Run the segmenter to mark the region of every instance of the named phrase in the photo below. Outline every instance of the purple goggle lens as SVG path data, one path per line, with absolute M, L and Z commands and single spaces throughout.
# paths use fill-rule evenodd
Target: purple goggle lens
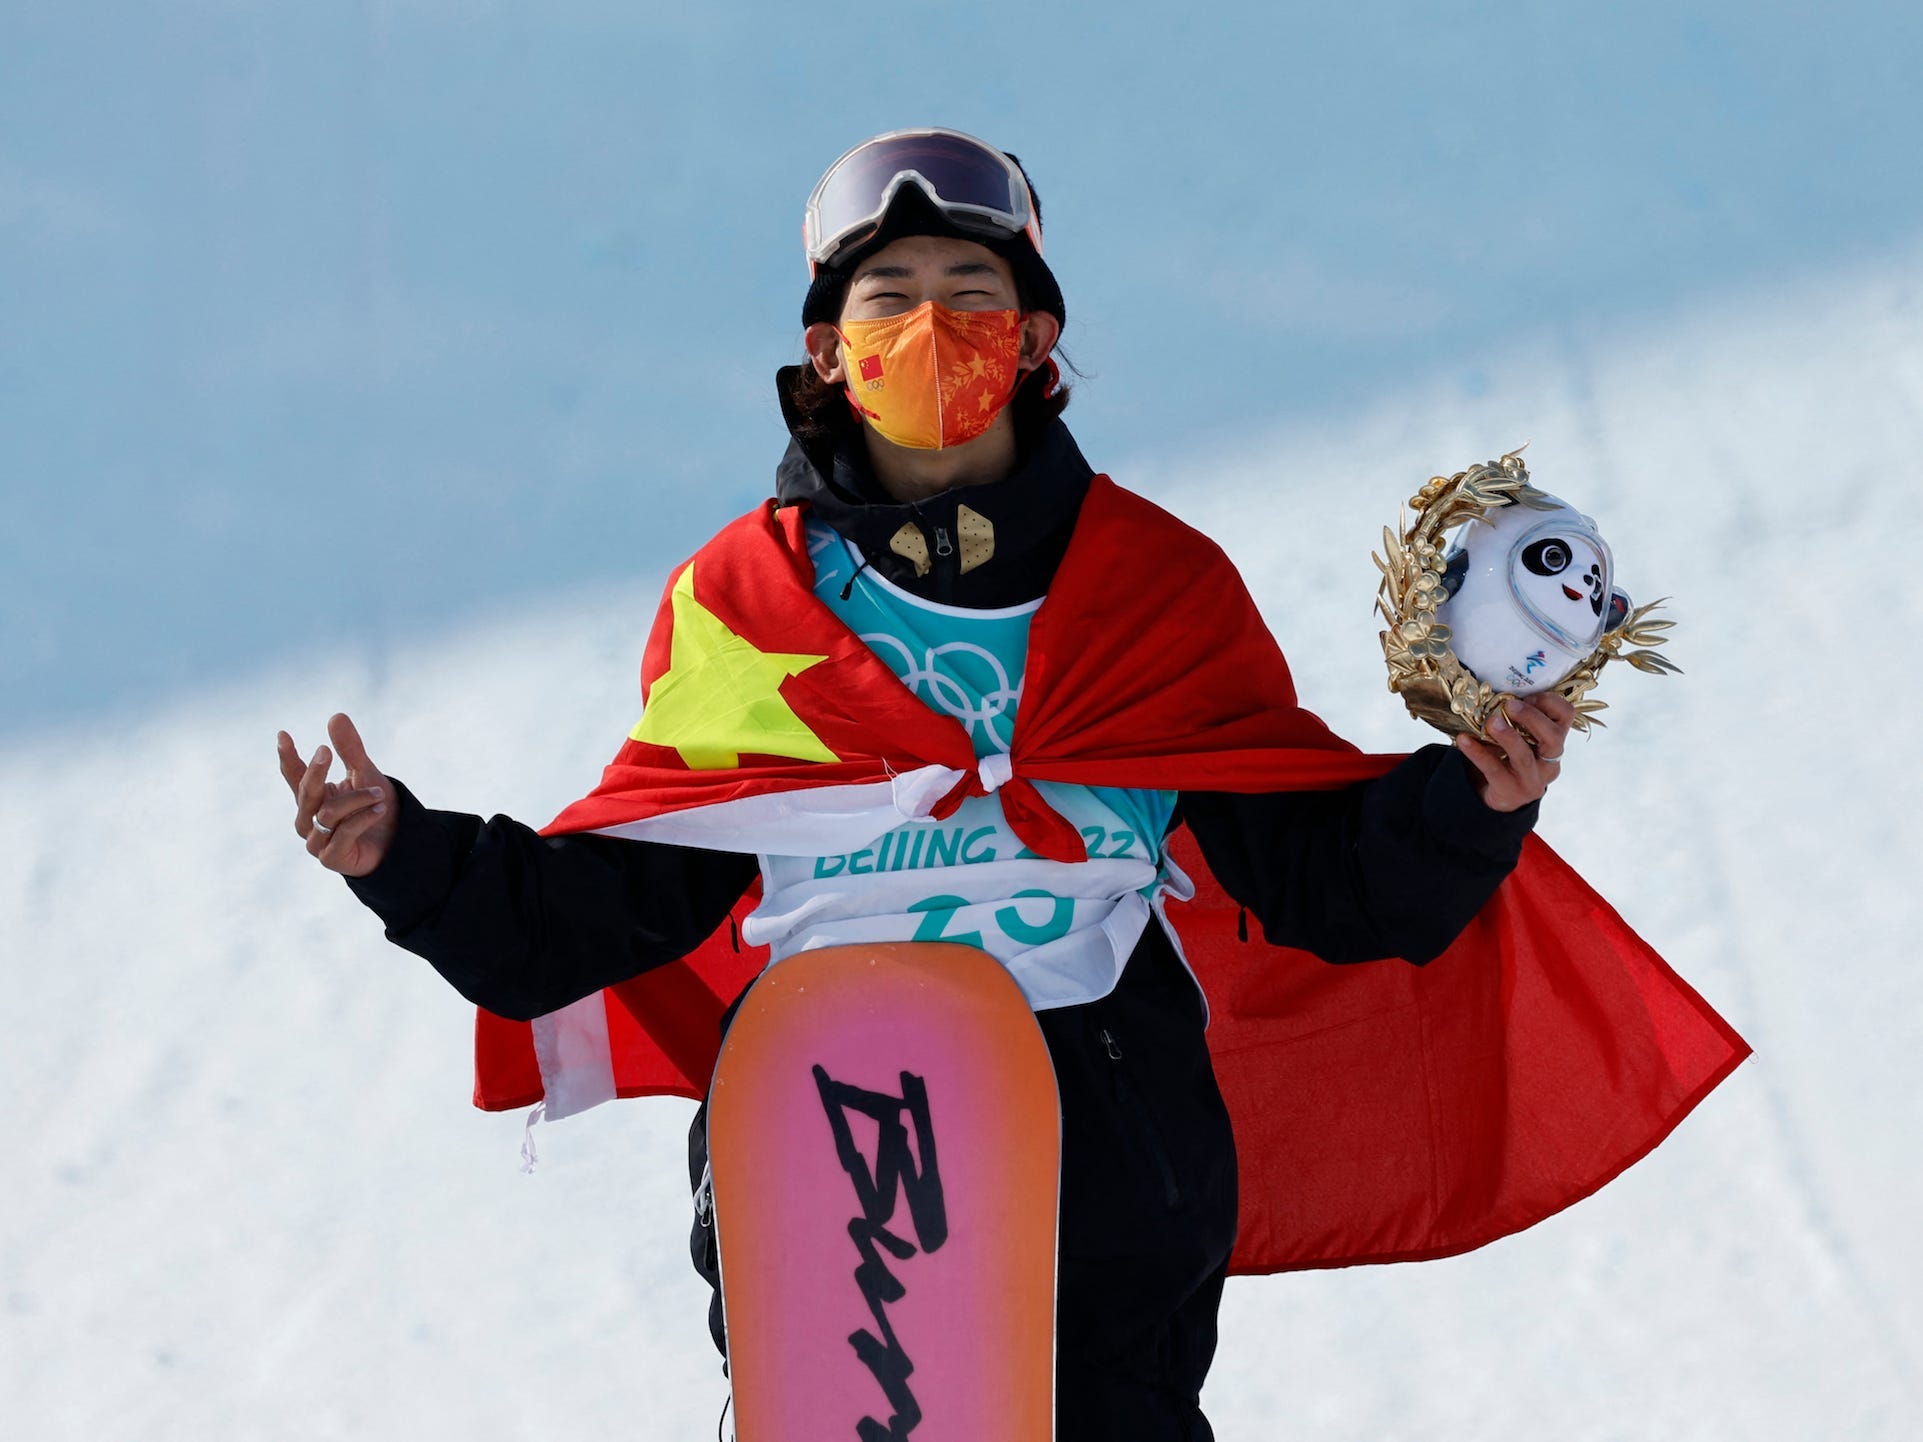
M 998 150 L 964 133 L 937 129 L 892 131 L 858 145 L 828 169 L 810 197 L 804 219 L 804 243 L 811 269 L 833 262 L 875 234 L 902 184 L 916 184 L 956 227 L 999 238 L 1026 232 L 1039 255 L 1042 241 L 1029 190 L 1019 168 Z

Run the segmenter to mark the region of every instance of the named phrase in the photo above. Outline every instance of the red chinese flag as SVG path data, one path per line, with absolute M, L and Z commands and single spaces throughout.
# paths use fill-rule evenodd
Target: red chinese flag
M 1230 1271 L 1244 1273 L 1452 1256 L 1526 1227 L 1588 1195 L 1656 1146 L 1750 1052 L 1746 1043 L 1545 843 L 1531 835 L 1515 870 L 1445 954 L 1420 969 L 1390 960 L 1342 967 L 1247 936 L 1237 904 L 1217 883 L 1185 830 L 1169 846 L 1197 886 L 1194 901 L 1171 908 L 1184 952 L 1210 1002 L 1209 1050 L 1234 1129 L 1239 1167 L 1239 1232 Z M 1261 792 L 1339 787 L 1387 772 L 1398 758 L 1360 754 L 1299 705 L 1285 659 L 1220 547 L 1101 476 L 1092 482 L 1069 549 L 1031 626 L 1021 710 L 997 794 L 1010 825 L 1037 854 L 1068 863 L 1085 858 L 1082 839 L 1034 783 Z M 780 682 L 780 695 L 837 761 L 742 754 L 726 769 L 690 769 L 674 747 L 628 739 L 594 792 L 547 827 L 547 833 L 634 828 L 666 815 L 743 808 L 764 794 L 802 805 L 815 787 L 876 788 L 877 830 L 891 823 L 897 781 L 943 767 L 959 778 L 932 813 L 989 790 L 959 723 L 925 704 L 815 596 L 802 509 L 764 507 L 727 528 L 698 555 L 689 593 L 732 635 L 756 651 L 804 652 L 822 659 Z M 616 1095 L 704 1095 L 720 1040 L 719 1015 L 766 961 L 735 939 L 758 894 L 751 891 L 725 926 L 691 956 L 609 989 L 601 1057 Z M 529 1025 L 481 1016 L 476 1103 L 524 1106 L 550 1089 Z M 672 662 L 673 587 L 643 660 L 647 692 Z M 747 829 L 723 849 L 763 851 Z

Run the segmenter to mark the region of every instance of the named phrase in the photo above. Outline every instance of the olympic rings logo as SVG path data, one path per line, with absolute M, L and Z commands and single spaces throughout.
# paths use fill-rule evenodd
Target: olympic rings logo
M 865 633 L 858 638 L 889 662 L 903 683 L 918 696 L 965 725 L 972 737 L 979 726 L 981 735 L 1005 752 L 1011 747 L 1014 715 L 1020 699 L 1021 680 L 1012 683 L 1005 669 L 993 652 L 972 643 L 956 641 L 924 649 L 919 664 L 912 650 L 898 638 L 884 633 Z M 950 660 L 946 670 L 937 664 L 952 658 L 971 658 L 965 665 L 987 683 L 980 686 L 978 702 L 961 676 L 964 666 Z

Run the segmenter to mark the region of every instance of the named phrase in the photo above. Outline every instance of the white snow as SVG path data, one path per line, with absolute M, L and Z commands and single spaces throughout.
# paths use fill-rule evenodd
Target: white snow
M 1609 675 L 1610 729 L 1578 750 L 1546 809 L 1543 831 L 1753 1043 L 1758 1053 L 1650 1158 L 1596 1197 L 1524 1235 L 1454 1261 L 1232 1282 L 1207 1406 L 1221 1438 L 1894 1439 L 1918 1435 L 1923 1315 L 1916 1144 L 1923 1135 L 1917 748 L 1917 457 L 1923 453 L 1923 256 L 1908 255 L 1614 332 L 1473 343 L 1474 395 L 1452 373 L 1318 424 L 1247 437 L 1200 464 L 1094 456 L 1204 526 L 1232 551 L 1283 639 L 1308 702 L 1371 749 L 1404 749 L 1426 738 L 1384 691 L 1370 608 L 1379 529 L 1422 481 L 1529 441 L 1538 481 L 1596 515 L 1637 600 L 1672 594 L 1680 678 Z M 633 718 L 638 651 L 662 583 L 660 572 L 368 656 L 313 656 L 214 694 L 15 745 L 0 757 L 0 944 L 9 1027 L 1 1062 L 8 1165 L 0 1254 L 0 1429 L 17 1438 L 462 1439 L 712 1436 L 725 1390 L 689 1265 L 684 1103 L 620 1103 L 544 1131 L 538 1175 L 517 1173 L 520 1120 L 467 1107 L 469 1009 L 301 851 L 272 753 L 279 726 L 310 748 L 332 709 L 354 713 L 377 760 L 435 804 L 545 819 L 589 784 Z

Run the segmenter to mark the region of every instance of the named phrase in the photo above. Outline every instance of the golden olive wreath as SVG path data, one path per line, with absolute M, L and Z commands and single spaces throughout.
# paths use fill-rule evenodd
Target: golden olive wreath
M 1443 582 L 1449 532 L 1509 504 L 1549 511 L 1557 503 L 1532 485 L 1518 450 L 1449 477 L 1434 476 L 1407 504 L 1410 512 L 1401 531 L 1384 527 L 1385 556 L 1372 556 L 1382 575 L 1376 607 L 1390 628 L 1380 633 L 1391 691 L 1400 694 L 1411 714 L 1450 734 L 1468 732 L 1487 741 L 1485 724 L 1505 697 L 1465 668 L 1452 651 L 1450 627 L 1437 621 L 1436 608 L 1448 597 Z M 1665 598 L 1634 609 L 1570 674 L 1551 688 L 1576 706 L 1578 730 L 1604 725 L 1595 715 L 1608 704 L 1590 695 L 1604 666 L 1619 659 L 1649 674 L 1677 673 L 1681 669 L 1655 652 L 1675 622 L 1652 617 Z

